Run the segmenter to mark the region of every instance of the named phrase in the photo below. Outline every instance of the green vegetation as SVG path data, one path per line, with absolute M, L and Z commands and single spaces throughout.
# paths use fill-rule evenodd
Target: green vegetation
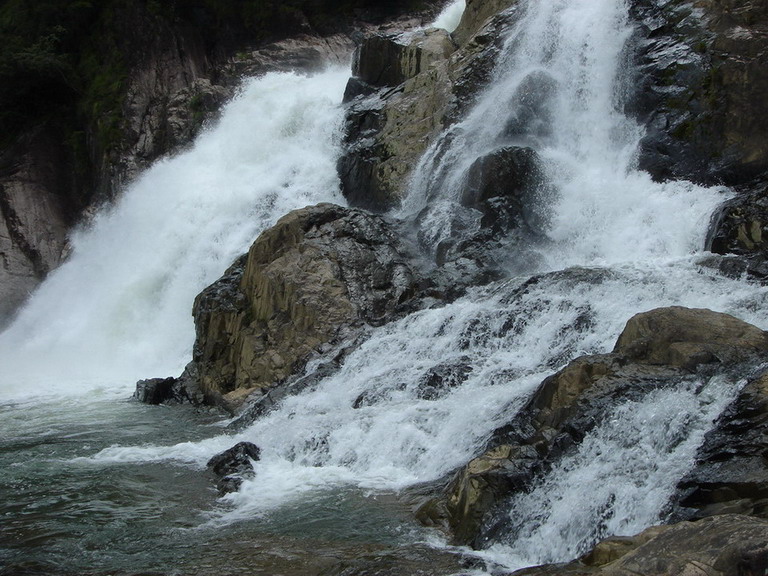
M 362 9 L 369 17 L 380 18 L 421 6 L 421 0 L 206 0 L 0 0 L 0 154 L 24 132 L 41 125 L 54 130 L 68 148 L 78 172 L 87 173 L 87 163 L 118 146 L 124 133 L 122 108 L 129 72 L 142 64 L 142 58 L 152 57 L 150 45 L 158 34 L 193 33 L 203 38 L 207 52 L 214 57 L 230 54 L 239 49 L 277 39 L 301 31 L 306 24 L 323 33 L 343 30 Z

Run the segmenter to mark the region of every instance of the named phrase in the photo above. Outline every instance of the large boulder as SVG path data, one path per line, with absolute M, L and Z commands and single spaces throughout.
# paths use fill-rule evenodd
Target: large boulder
M 512 495 L 526 489 L 538 473 L 551 465 L 584 437 L 616 404 L 617 399 L 638 399 L 649 391 L 663 387 L 674 387 L 702 372 L 733 371 L 759 362 L 768 350 L 768 333 L 730 316 L 710 311 L 673 307 L 653 310 L 636 316 L 629 320 L 612 353 L 578 358 L 556 374 L 546 379 L 522 409 L 493 434 L 486 451 L 457 473 L 448 486 L 444 501 L 429 501 L 420 512 L 420 517 L 428 523 L 447 525 L 456 543 L 482 547 L 504 526 L 497 521 L 499 510 Z
M 196 379 L 208 400 L 237 406 L 246 394 L 257 389 L 265 390 L 295 373 L 314 354 L 326 352 L 350 340 L 365 326 L 383 324 L 404 311 L 420 291 L 420 275 L 411 265 L 407 250 L 394 230 L 382 219 L 361 211 L 328 204 L 293 211 L 258 237 L 247 254 L 236 261 L 223 277 L 200 294 L 194 304 L 196 335 L 192 366 L 197 372 Z
M 768 93 L 768 45 L 764 30 L 768 22 L 768 3 L 764 0 L 735 1 L 633 0 L 631 7 L 633 17 L 639 23 L 636 41 L 639 67 L 636 78 L 637 94 L 633 109 L 648 129 L 640 150 L 640 167 L 647 170 L 657 179 L 682 178 L 709 184 L 724 182 L 731 185 L 744 183 L 768 168 L 768 120 L 763 112 L 763 103 Z

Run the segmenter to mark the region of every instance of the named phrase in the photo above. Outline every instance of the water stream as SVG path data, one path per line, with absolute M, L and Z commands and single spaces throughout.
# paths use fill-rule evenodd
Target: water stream
M 370 332 L 368 340 L 347 358 L 341 370 L 237 434 L 225 434 L 214 414 L 141 406 L 125 400 L 136 378 L 179 373 L 192 345 L 191 301 L 260 231 L 290 209 L 323 200 L 340 202 L 335 171 L 345 72 L 331 71 L 311 78 L 277 73 L 252 82 L 192 149 L 151 169 L 127 192 L 123 201 L 76 235 L 74 258 L 45 284 L 0 341 L 0 413 L 2 493 L 0 559 L 21 575 L 30 556 L 29 574 L 60 573 L 191 573 L 270 573 L 280 561 L 285 574 L 305 562 L 334 562 L 351 548 L 372 550 L 430 538 L 393 494 L 411 486 L 438 479 L 477 454 L 492 431 L 514 414 L 543 379 L 578 355 L 609 352 L 627 320 L 635 313 L 667 304 L 711 308 L 768 328 L 768 291 L 745 281 L 724 278 L 701 263 L 708 218 L 728 192 L 680 182 L 658 184 L 634 169 L 634 154 L 643 129 L 621 113 L 631 24 L 624 0 L 548 0 L 524 3 L 523 17 L 508 29 L 494 81 L 472 112 L 423 158 L 400 216 L 416 220 L 431 247 L 439 243 L 463 208 L 457 200 L 467 169 L 476 159 L 502 146 L 523 145 L 536 149 L 551 187 L 539 207 L 548 225 L 528 273 L 476 289 L 450 305 L 419 312 Z M 509 568 L 573 558 L 606 533 L 632 534 L 657 521 L 671 489 L 690 465 L 705 431 L 738 389 L 738 381 L 693 382 L 617 406 L 614 417 L 599 425 L 582 445 L 515 505 L 521 518 L 512 538 L 501 538 L 483 555 Z M 256 442 L 263 450 L 256 477 L 236 493 L 219 500 L 202 472 L 209 457 L 241 440 Z M 453 386 L 431 390 L 428 376 L 437 368 L 453 373 Z M 585 498 L 579 486 L 606 485 L 599 498 Z M 76 528 L 97 521 L 99 531 Z M 542 104 L 531 113 L 532 95 Z M 521 256 L 510 247 L 509 262 Z

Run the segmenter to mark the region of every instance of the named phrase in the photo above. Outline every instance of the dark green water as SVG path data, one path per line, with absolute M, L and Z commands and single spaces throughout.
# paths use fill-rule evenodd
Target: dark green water
M 330 490 L 259 517 L 221 526 L 209 522 L 228 505 L 218 498 L 212 477 L 204 470 L 172 463 L 142 464 L 83 460 L 110 446 L 172 445 L 185 440 L 194 441 L 218 434 L 220 415 L 187 409 L 145 406 L 129 400 L 106 398 L 85 403 L 74 400 L 45 404 L 0 404 L 0 575 L 131 575 L 363 574 L 376 567 L 398 573 L 447 574 L 459 569 L 454 557 L 414 542 L 424 535 L 415 523 L 408 505 L 393 495 L 369 495 L 356 490 Z

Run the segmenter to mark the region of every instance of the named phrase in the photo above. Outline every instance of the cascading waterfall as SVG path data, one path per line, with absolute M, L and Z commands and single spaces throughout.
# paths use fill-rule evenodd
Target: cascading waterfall
M 263 448 L 256 476 L 210 515 L 216 526 L 256 517 L 350 487 L 381 493 L 440 478 L 475 455 L 496 427 L 509 420 L 543 379 L 576 356 L 609 351 L 628 318 L 640 311 L 671 304 L 725 311 L 764 328 L 768 327 L 768 290 L 724 277 L 697 264 L 708 218 L 725 193 L 682 182 L 658 184 L 632 167 L 642 129 L 620 111 L 624 90 L 620 69 L 629 59 L 627 42 L 632 30 L 624 0 L 548 0 L 523 3 L 524 16 L 509 30 L 493 82 L 466 119 L 452 128 L 422 159 L 401 216 L 418 219 L 426 244 L 436 246 L 464 210 L 457 198 L 467 169 L 476 159 L 506 144 L 535 148 L 552 189 L 539 208 L 548 223 L 536 263 L 539 282 L 516 277 L 475 290 L 451 305 L 419 312 L 370 332 L 370 338 L 347 358 L 341 370 L 234 435 L 215 433 L 200 441 L 135 443 L 121 441 L 66 461 L 85 470 L 173 462 L 182 470 L 204 467 L 209 457 L 243 439 Z M 21 342 L 21 367 L 33 374 L 22 386 L 56 376 L 71 390 L 93 375 L 125 381 L 180 367 L 190 347 L 189 310 L 192 297 L 250 243 L 255 233 L 295 206 L 337 197 L 333 162 L 342 76 L 334 73 L 314 79 L 277 75 L 256 82 L 223 114 L 222 123 L 191 151 L 159 165 L 143 177 L 122 203 L 77 237 L 72 265 L 53 277 L 0 341 L 4 364 Z M 689 466 L 705 432 L 736 391 L 733 382 L 690 382 L 673 391 L 657 391 L 617 407 L 613 418 L 599 425 L 578 448 L 514 505 L 529 512 L 515 528 L 514 539 L 497 541 L 485 555 L 510 567 L 570 559 L 607 533 L 633 533 L 657 521 L 666 496 Z M 260 99 L 265 126 L 243 130 L 238 110 L 251 98 Z M 168 171 L 197 170 L 180 185 L 183 192 L 152 204 L 171 178 Z M 109 272 L 103 293 L 89 272 L 125 258 L 125 269 Z M 604 493 L 584 507 L 579 487 L 608 479 Z M 172 312 L 143 312 L 144 301 L 173 299 Z M 43 354 L 52 361 L 51 376 L 30 368 L 29 359 Z M 309 140 L 319 156 L 292 163 Z M 215 157 L 227 179 L 223 184 L 207 173 Z M 435 389 L 429 382 L 437 369 L 450 384 Z M 193 206 L 214 217 L 203 222 L 187 211 Z M 133 369 L 138 358 L 146 357 L 151 374 Z M 134 241 L 112 233 L 134 225 Z M 4 377 L 3 396 L 19 392 Z M 169 286 L 185 285 L 184 298 Z M 75 377 L 60 374 L 76 364 Z M 254 149 L 267 158 L 253 163 Z M 236 133 L 247 139 L 227 145 Z M 163 240 L 145 239 L 160 230 Z M 201 263 L 200 251 L 213 253 Z M 227 180 L 241 177 L 242 187 Z
M 10 328 L 0 335 L 0 395 L 11 396 L 49 395 L 56 390 L 69 394 L 105 387 L 123 393 L 139 378 L 178 374 L 190 357 L 194 334 L 190 308 L 196 294 L 222 274 L 236 256 L 244 252 L 256 236 L 288 211 L 322 201 L 344 202 L 339 192 L 336 168 L 342 112 L 339 104 L 348 73 L 339 69 L 312 77 L 289 74 L 269 74 L 244 86 L 236 99 L 225 108 L 220 122 L 200 137 L 192 149 L 158 163 L 141 176 L 114 207 L 104 211 L 72 237 L 72 257 L 41 286 Z

